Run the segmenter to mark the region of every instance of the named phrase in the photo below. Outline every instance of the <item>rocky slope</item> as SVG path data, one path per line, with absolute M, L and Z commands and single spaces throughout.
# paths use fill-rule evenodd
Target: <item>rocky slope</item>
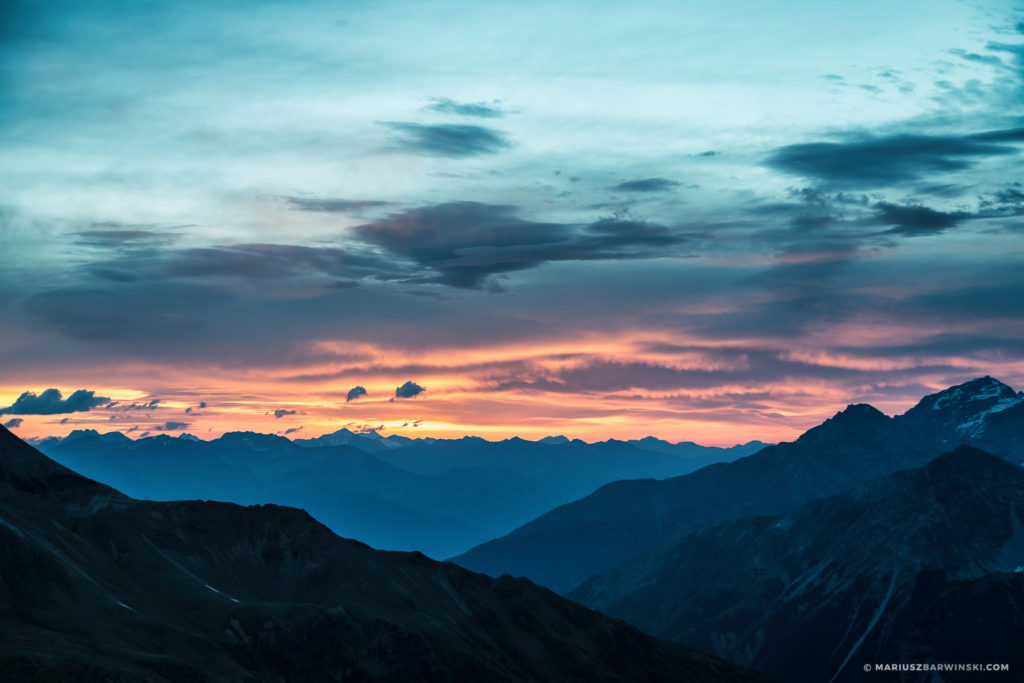
M 575 600 L 627 620 L 656 635 L 703 648 L 787 681 L 850 680 L 862 676 L 862 663 L 975 661 L 1024 663 L 1024 655 L 1015 644 L 1024 640 L 1024 625 L 1014 602 L 1000 603 L 997 596 L 1012 598 L 1022 585 L 1013 573 L 1024 571 L 1024 469 L 973 448 L 962 446 L 924 466 L 881 478 L 847 493 L 807 503 L 788 515 L 728 521 L 703 526 L 588 581 L 569 594 Z M 947 647 L 953 633 L 967 634 L 979 624 L 995 621 L 1006 627 L 997 640 L 1003 647 L 957 648 L 965 659 L 952 661 Z M 977 659 L 984 651 L 991 659 Z

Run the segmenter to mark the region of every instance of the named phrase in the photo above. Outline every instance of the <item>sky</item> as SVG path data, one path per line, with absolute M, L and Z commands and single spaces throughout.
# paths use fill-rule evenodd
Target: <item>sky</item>
M 890 414 L 904 411 L 923 395 L 986 373 L 1024 389 L 1024 6 L 995 0 L 638 2 L 116 2 L 0 3 L 0 421 L 29 437 L 64 434 L 76 428 L 212 436 L 238 428 L 308 437 L 345 428 L 411 436 L 634 438 L 648 435 L 715 445 L 790 439 L 850 403 L 868 402 Z

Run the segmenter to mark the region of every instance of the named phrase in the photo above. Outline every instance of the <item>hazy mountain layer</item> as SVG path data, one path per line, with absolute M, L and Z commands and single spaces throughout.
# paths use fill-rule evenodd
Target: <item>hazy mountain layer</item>
M 235 431 L 209 442 L 186 436 L 175 438 L 165 435 L 132 440 L 119 433 L 74 432 L 65 439 L 46 439 L 38 444 L 42 451 L 71 468 L 110 484 L 136 497 L 158 500 L 201 498 L 250 504 L 270 502 L 302 507 L 342 535 L 361 538 L 373 546 L 386 549 L 419 550 L 441 559 L 504 533 L 558 505 L 586 495 L 603 484 L 616 479 L 673 476 L 721 459 L 733 459 L 761 447 L 760 442 L 724 449 L 646 439 L 633 442 L 612 441 L 594 444 L 555 438 L 536 443 L 515 439 L 492 443 L 475 437 L 456 440 L 413 439 L 339 431 L 319 438 L 292 441 L 280 436 Z

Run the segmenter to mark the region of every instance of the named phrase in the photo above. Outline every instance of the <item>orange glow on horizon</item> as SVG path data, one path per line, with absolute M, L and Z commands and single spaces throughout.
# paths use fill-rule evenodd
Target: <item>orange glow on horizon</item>
M 789 340 L 702 340 L 692 336 L 639 330 L 611 335 L 587 334 L 579 339 L 510 344 L 487 348 L 429 349 L 419 352 L 319 340 L 307 344 L 310 361 L 269 367 L 162 366 L 132 363 L 103 367 L 54 367 L 49 376 L 20 377 L 13 371 L 0 389 L 0 405 L 11 405 L 23 392 L 59 388 L 66 395 L 83 387 L 119 403 L 83 412 L 48 415 L 2 415 L 2 422 L 15 421 L 17 434 L 27 437 L 60 436 L 76 429 L 116 430 L 133 435 L 188 432 L 206 440 L 230 431 L 254 431 L 309 438 L 342 429 L 380 428 L 384 434 L 446 438 L 474 435 L 497 440 L 517 436 L 531 440 L 556 434 L 588 441 L 650 437 L 723 446 L 755 440 L 788 441 L 853 402 L 869 402 L 890 415 L 905 411 L 922 397 L 922 385 L 934 392 L 971 376 L 989 373 L 1011 383 L 1024 377 L 1024 364 L 969 357 L 871 356 L 872 345 L 925 337 L 935 330 L 858 327 L 847 322 L 816 331 L 796 344 Z M 756 356 L 811 369 L 802 376 L 760 379 L 751 365 Z M 395 388 L 410 379 L 427 389 L 420 397 L 395 398 Z M 850 373 L 844 380 L 815 378 L 817 373 L 832 370 Z M 346 402 L 346 393 L 357 384 L 368 390 L 365 396 Z M 913 381 L 887 378 L 890 373 L 915 372 Z M 843 339 L 842 351 L 830 350 L 829 340 Z M 858 380 L 857 373 L 885 378 Z M 962 372 L 951 380 L 948 367 Z

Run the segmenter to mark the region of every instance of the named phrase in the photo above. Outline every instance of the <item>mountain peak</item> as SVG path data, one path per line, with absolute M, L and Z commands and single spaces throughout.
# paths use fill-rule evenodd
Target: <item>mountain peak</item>
M 799 437 L 797 442 L 805 442 L 823 440 L 833 441 L 849 438 L 855 433 L 879 430 L 888 424 L 892 420 L 880 411 L 869 404 L 851 404 L 821 424 L 809 430 Z
M 100 435 L 98 431 L 94 429 L 75 429 L 70 432 L 61 440 L 66 443 L 85 438 L 90 438 L 99 439 Z
M 879 417 L 886 417 L 883 413 L 873 406 L 869 404 L 860 403 L 862 404 L 850 404 L 831 419 L 835 419 L 841 416 L 848 418 L 871 419 L 876 419 Z
M 947 440 L 951 438 L 958 439 L 977 436 L 983 431 L 988 416 L 1024 402 L 1024 397 L 1006 384 L 990 376 L 983 376 L 924 397 L 920 402 L 900 417 L 904 420 L 919 425 L 927 424 L 944 432 Z
M 1019 394 L 1006 384 L 996 379 L 986 375 L 924 397 L 915 408 L 926 407 L 934 411 L 954 409 L 959 405 L 977 402 L 1019 398 Z

